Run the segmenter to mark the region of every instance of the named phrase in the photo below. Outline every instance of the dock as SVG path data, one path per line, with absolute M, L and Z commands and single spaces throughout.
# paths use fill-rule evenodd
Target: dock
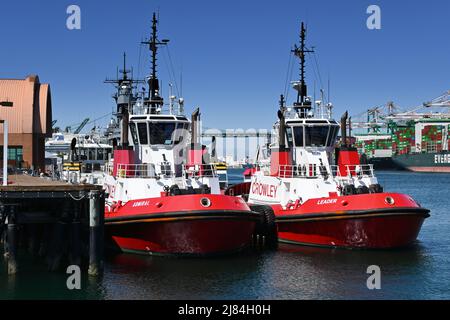
M 103 230 L 104 192 L 100 186 L 85 184 L 71 184 L 46 178 L 19 174 L 15 175 L 8 175 L 8 186 L 0 186 L 0 240 L 4 246 L 3 255 L 10 275 L 16 274 L 20 269 L 18 255 L 19 250 L 27 250 L 29 254 L 43 259 L 47 264 L 49 271 L 64 270 L 70 265 L 76 265 L 93 276 L 98 275 L 102 272 L 103 262 Z

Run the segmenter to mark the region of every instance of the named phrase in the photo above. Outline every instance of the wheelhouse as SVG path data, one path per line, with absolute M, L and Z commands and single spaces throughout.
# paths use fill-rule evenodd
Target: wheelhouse
M 170 147 L 182 142 L 188 135 L 189 123 L 187 118 L 183 116 L 167 115 L 137 115 L 135 116 L 130 116 L 129 127 L 132 141 L 135 146 L 139 145 L 144 146 L 163 146 Z
M 312 147 L 316 148 L 321 147 L 328 148 L 334 146 L 340 127 L 338 123 L 334 120 L 322 119 L 296 119 L 294 120 L 286 120 L 286 136 L 288 145 L 290 148 L 297 147 Z

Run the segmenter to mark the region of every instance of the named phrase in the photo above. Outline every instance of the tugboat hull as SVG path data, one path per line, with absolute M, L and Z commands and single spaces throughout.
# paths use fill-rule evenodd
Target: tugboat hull
M 258 214 L 251 211 L 243 201 L 233 197 L 217 195 L 190 195 L 188 196 L 173 196 L 133 201 L 114 212 L 107 212 L 105 218 L 105 224 L 107 237 L 120 251 L 144 254 L 169 255 L 190 255 L 197 256 L 221 254 L 238 251 L 251 243 L 256 224 L 260 218 Z M 201 204 L 201 200 L 206 198 L 209 200 L 209 206 L 205 207 Z M 136 208 L 136 203 L 145 205 Z M 182 205 L 183 210 L 179 210 Z
M 310 199 L 319 207 L 321 202 L 326 208 L 321 212 L 307 208 L 312 205 L 305 202 L 305 208 L 301 207 L 293 210 L 283 210 L 279 207 L 274 207 L 278 229 L 279 241 L 296 244 L 350 248 L 383 249 L 408 246 L 416 240 L 423 222 L 429 215 L 429 210 L 422 208 L 406 195 L 381 193 L 377 194 L 360 195 L 322 199 Z M 348 207 L 344 211 L 341 207 Z
M 311 245 L 337 247 L 376 249 L 404 247 L 409 245 L 415 241 L 418 235 L 425 217 L 424 214 L 411 213 L 398 214 L 392 213 L 388 215 L 367 214 L 363 214 L 357 217 L 341 219 L 333 219 L 327 220 L 323 218 L 312 221 L 293 222 L 285 221 L 278 223 L 278 233 L 280 242 L 284 242 L 303 245 Z

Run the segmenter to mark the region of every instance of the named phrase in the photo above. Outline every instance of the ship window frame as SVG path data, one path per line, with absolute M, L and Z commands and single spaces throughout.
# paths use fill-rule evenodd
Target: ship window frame
M 97 147 L 96 154 L 96 160 L 101 160 L 101 161 L 105 160 L 105 149 L 101 147 L 99 147 L 98 149 Z
M 152 121 L 148 123 L 149 141 L 150 145 L 157 145 L 172 146 L 174 145 L 176 136 L 175 135 L 178 125 L 179 121 L 173 120 L 169 120 L 171 121 Z M 171 136 L 170 143 L 165 143 L 170 140 L 165 139 L 163 143 L 154 143 L 154 140 L 151 138 L 156 136 L 152 136 L 151 131 L 152 133 L 152 126 L 159 125 L 169 125 L 167 124 L 171 124 L 174 126 L 172 131 L 171 132 Z M 158 137 L 159 140 L 162 137 Z M 156 142 L 160 142 L 158 139 Z
M 134 145 L 138 145 L 139 143 L 137 131 L 136 122 L 130 122 L 129 126 L 130 128 L 130 132 L 132 137 L 133 143 Z
M 139 143 L 142 145 L 148 145 L 149 141 L 149 134 L 147 122 L 136 122 L 137 128 L 137 132 L 139 139 Z M 145 131 L 143 131 L 141 130 L 142 127 L 143 130 L 142 125 L 145 126 Z M 141 128 L 139 127 L 141 126 Z M 145 132 L 145 136 L 144 134 Z
M 189 123 L 190 122 L 182 120 L 184 121 L 177 121 L 176 123 L 177 125 L 175 130 L 174 131 L 174 136 L 175 140 L 173 144 L 176 145 L 184 141 L 184 135 L 185 131 L 187 134 L 186 134 L 188 137 L 189 133 Z
M 306 123 L 304 133 L 304 146 L 307 147 L 319 147 L 317 148 L 323 147 L 327 147 L 327 141 L 330 128 L 329 124 L 323 125 L 307 125 Z M 320 129 L 325 128 L 327 131 L 326 137 L 324 138 L 323 143 L 317 144 L 318 143 L 312 144 L 313 140 L 311 136 L 310 134 L 309 136 L 310 141 L 307 141 L 308 135 L 307 135 L 307 131 L 311 131 L 308 134 L 309 134 L 315 130 L 313 129 L 319 129 L 320 127 Z
M 330 123 L 330 128 L 329 133 L 327 139 L 327 145 L 328 147 L 332 147 L 336 140 L 337 136 L 339 132 L 340 126 L 336 123 Z M 333 138 L 332 140 L 330 139 Z
M 290 148 L 291 148 L 296 145 L 295 144 L 293 133 L 293 129 L 292 126 L 286 126 L 286 137 L 285 137 L 287 141 L 289 149 Z M 290 141 L 289 139 L 290 137 Z
M 95 149 L 97 148 L 89 147 L 85 149 L 87 149 L 87 160 L 96 160 L 96 151 Z
M 304 147 L 305 145 L 305 131 L 304 129 L 305 125 L 303 124 L 299 125 L 292 126 L 293 130 L 293 142 L 296 148 L 297 147 Z M 299 144 L 297 144 L 297 135 L 295 131 L 296 128 L 301 129 L 301 133 L 302 138 L 301 145 Z

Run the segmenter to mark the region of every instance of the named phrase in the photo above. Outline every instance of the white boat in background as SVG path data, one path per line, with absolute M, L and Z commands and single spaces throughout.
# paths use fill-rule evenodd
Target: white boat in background
M 62 180 L 74 183 L 80 183 L 103 184 L 103 174 L 106 165 L 111 158 L 113 146 L 105 143 L 99 134 L 94 132 L 90 134 L 54 133 L 51 139 L 47 140 L 45 144 L 46 158 L 51 165 L 47 167 L 47 174 L 51 176 L 57 176 Z

